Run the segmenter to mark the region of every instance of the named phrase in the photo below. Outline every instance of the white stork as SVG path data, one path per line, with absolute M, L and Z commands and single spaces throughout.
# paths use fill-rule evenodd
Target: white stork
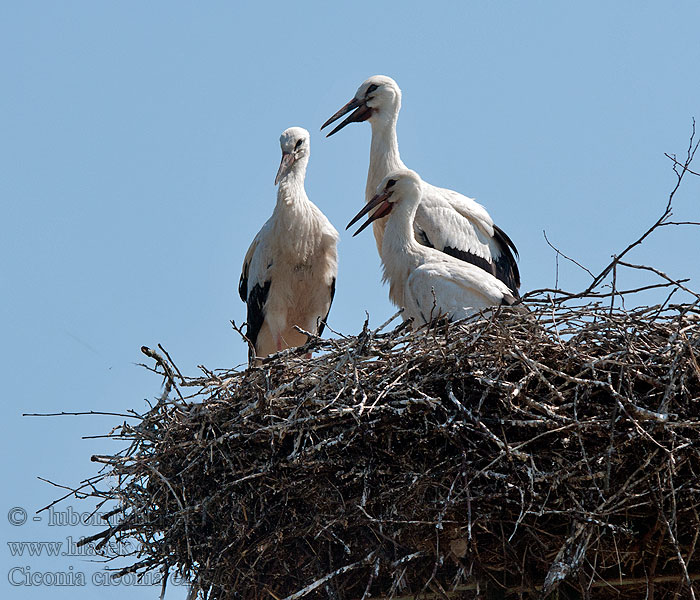
M 520 284 L 520 276 L 516 261 L 517 249 L 509 237 L 495 225 L 485 208 L 474 200 L 449 189 L 439 188 L 424 182 L 422 201 L 418 207 L 414 224 L 415 236 L 419 243 L 436 249 L 481 268 L 503 281 L 517 297 Z M 406 168 L 400 157 L 396 132 L 396 126 L 401 105 L 401 90 L 393 79 L 386 76 L 376 75 L 366 80 L 358 89 L 353 98 L 321 126 L 321 130 L 354 109 L 352 113 L 329 133 L 329 137 L 350 123 L 369 120 L 372 128 L 370 159 L 365 195 L 366 203 L 372 198 L 378 185 L 388 173 Z M 375 221 L 373 226 L 377 247 L 381 254 L 382 240 L 387 219 L 380 219 Z
M 485 308 L 498 305 L 512 305 L 516 300 L 511 290 L 501 281 L 480 267 L 421 244 L 416 240 L 413 225 L 426 186 L 415 171 L 404 169 L 390 173 L 380 184 L 377 193 L 351 221 L 348 228 L 370 211 L 376 209 L 354 235 L 378 219 L 386 217 L 380 253 L 384 266 L 386 279 L 390 282 L 390 298 L 395 305 L 403 309 L 404 320 L 413 319 L 413 327 L 417 328 L 438 318 L 446 317 L 450 320 L 458 320 L 476 313 Z
M 337 270 L 337 251 L 338 233 L 325 216 L 308 198 L 304 188 L 304 181 L 310 151 L 308 131 L 297 126 L 284 131 L 280 138 L 282 159 L 274 184 L 279 184 L 274 212 L 255 237 L 245 256 L 239 286 L 239 294 L 247 306 L 247 337 L 255 348 L 255 357 L 250 353 L 250 362 L 287 348 L 303 345 L 308 337 L 294 329 L 295 325 L 308 332 L 320 335 L 323 331 L 334 295 Z

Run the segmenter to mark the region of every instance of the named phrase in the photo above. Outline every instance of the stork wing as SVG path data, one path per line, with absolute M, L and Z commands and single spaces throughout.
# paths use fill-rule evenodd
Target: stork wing
M 333 277 L 330 287 L 330 300 L 328 305 L 328 309 L 325 315 L 321 321 L 320 319 L 317 335 L 321 336 L 325 328 L 327 319 L 330 312 L 331 307 L 334 297 L 335 293 L 336 281 L 336 277 Z
M 245 255 L 242 267 L 241 275 L 239 281 L 238 291 L 242 301 L 247 303 L 249 270 L 253 255 L 259 243 L 264 227 L 262 228 L 254 238 Z
M 504 283 L 475 266 L 470 264 L 451 264 L 447 262 L 434 262 L 421 265 L 412 272 L 407 281 L 406 308 L 410 316 L 418 317 L 424 324 L 442 316 L 447 316 L 449 320 L 456 320 L 466 317 L 481 309 L 502 304 L 511 304 L 514 299 Z
M 247 326 L 246 337 L 255 345 L 264 320 L 264 308 L 270 288 L 270 280 L 266 278 L 266 266 L 270 260 L 265 256 L 268 252 L 268 245 L 266 241 L 270 234 L 271 227 L 269 219 L 255 237 L 248 250 L 244 259 L 239 285 L 239 294 L 241 298 L 247 305 L 247 313 L 246 320 Z
M 500 228 L 496 227 L 485 208 L 477 202 L 454 191 L 424 184 L 422 200 L 418 208 L 414 224 L 417 239 L 425 245 L 431 246 L 454 257 L 477 266 L 500 279 L 516 294 L 520 283 L 519 271 L 515 259 L 517 251 L 512 241 Z
M 515 298 L 519 298 L 519 294 L 518 290 L 521 284 L 519 269 L 516 260 L 518 256 L 518 252 L 516 247 L 508 235 L 502 230 L 498 226 L 494 225 L 494 239 L 501 251 L 500 256 L 496 257 L 495 262 L 496 271 L 495 274 L 497 278 L 505 283 L 512 292 Z
M 339 240 L 339 236 L 337 231 L 326 217 L 313 203 L 309 202 L 317 218 L 321 223 L 323 232 L 322 255 L 326 258 L 323 262 L 324 268 L 323 280 L 331 283 L 328 287 L 329 295 L 328 305 L 325 314 L 319 323 L 318 328 L 317 335 L 321 336 L 325 328 L 327 319 L 334 299 L 336 287 L 336 281 L 338 268 L 337 245 Z

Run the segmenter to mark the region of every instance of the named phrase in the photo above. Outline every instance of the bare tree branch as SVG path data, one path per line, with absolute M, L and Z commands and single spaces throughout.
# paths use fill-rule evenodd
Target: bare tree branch
M 545 230 L 543 230 L 543 235 L 548 245 L 559 255 L 573 263 L 588 273 L 592 277 L 596 276 L 587 268 L 572 258 L 566 255 L 553 245 L 548 238 Z
M 629 245 L 620 253 L 614 256 L 612 261 L 597 275 L 589 286 L 583 293 L 584 295 L 589 293 L 602 282 L 612 270 L 615 265 L 631 250 L 642 243 L 649 235 L 666 222 L 668 218 L 672 215 L 672 203 L 675 195 L 680 186 L 686 172 L 689 172 L 689 166 L 692 162 L 699 145 L 700 141 L 695 142 L 695 119 L 693 119 L 692 128 L 688 151 L 684 162 L 680 163 L 673 157 L 674 163 L 673 169 L 677 177 L 676 183 L 670 194 L 664 211 L 657 221 L 648 229 L 635 241 Z M 679 165 L 682 168 L 678 170 Z

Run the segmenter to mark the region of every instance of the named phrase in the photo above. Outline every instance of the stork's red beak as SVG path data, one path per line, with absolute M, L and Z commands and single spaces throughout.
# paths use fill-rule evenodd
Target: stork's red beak
M 350 222 L 345 229 L 347 230 L 362 217 L 376 207 L 375 212 L 369 216 L 367 220 L 353 235 L 353 237 L 357 235 L 375 220 L 385 217 L 391 212 L 394 204 L 388 201 L 393 193 L 393 191 L 386 191 L 380 194 L 375 195 L 355 217 Z
M 288 173 L 291 167 L 295 160 L 294 154 L 289 153 L 284 153 L 283 151 L 281 162 L 275 180 L 275 185 L 278 185 L 279 181 Z
M 353 99 L 345 105 L 331 117 L 322 125 L 321 130 L 340 118 L 352 110 L 356 110 L 325 136 L 329 137 L 346 126 L 348 124 L 354 122 L 361 122 L 369 119 L 372 113 L 372 108 L 368 106 L 364 100 Z

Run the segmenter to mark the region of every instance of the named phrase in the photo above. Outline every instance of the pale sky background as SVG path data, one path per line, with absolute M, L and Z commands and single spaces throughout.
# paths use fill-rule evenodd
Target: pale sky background
M 12 557 L 7 541 L 60 541 L 98 531 L 31 521 L 34 513 L 61 493 L 36 477 L 71 485 L 97 472 L 90 455 L 117 450 L 115 442 L 80 438 L 105 433 L 120 419 L 97 417 L 28 418 L 22 412 L 143 410 L 160 390 L 160 380 L 139 367 L 141 346 L 163 343 L 184 373 L 195 375 L 199 364 L 218 369 L 245 363 L 246 348 L 228 321 L 243 322 L 246 313 L 236 291 L 243 256 L 252 238 L 273 210 L 281 131 L 296 124 L 312 133 L 307 193 L 341 232 L 340 273 L 329 325 L 345 335 L 359 332 L 367 310 L 375 327 L 394 312 L 381 281 L 372 232 L 351 239 L 343 227 L 362 206 L 369 151 L 370 125 L 354 124 L 327 140 L 318 129 L 373 74 L 392 75 L 404 92 L 398 132 L 403 161 L 428 181 L 477 198 L 521 251 L 522 291 L 555 285 L 555 256 L 541 234 L 595 272 L 659 217 L 676 179 L 664 152 L 685 154 L 693 117 L 700 118 L 700 5 L 696 2 L 498 2 L 311 2 L 307 3 L 0 1 L 0 229 L 0 361 L 3 383 L 0 596 L 11 598 L 95 598 L 91 577 L 101 566 L 78 557 Z M 633 262 L 650 264 L 700 289 L 699 228 L 665 228 L 628 257 Z M 73 588 L 10 585 L 7 575 L 15 566 L 31 572 L 84 571 L 88 586 Z M 700 221 L 700 178 L 689 176 L 675 200 L 675 219 Z M 561 262 L 558 282 L 564 289 L 579 290 L 589 284 L 588 274 Z M 103 598 L 157 599 L 158 589 L 119 587 L 98 590 Z M 27 509 L 29 523 L 12 527 L 6 515 L 14 506 Z M 86 511 L 92 505 L 71 500 L 56 509 Z M 652 281 L 651 277 L 623 276 L 623 282 Z M 171 589 L 168 598 L 184 598 L 184 590 Z

